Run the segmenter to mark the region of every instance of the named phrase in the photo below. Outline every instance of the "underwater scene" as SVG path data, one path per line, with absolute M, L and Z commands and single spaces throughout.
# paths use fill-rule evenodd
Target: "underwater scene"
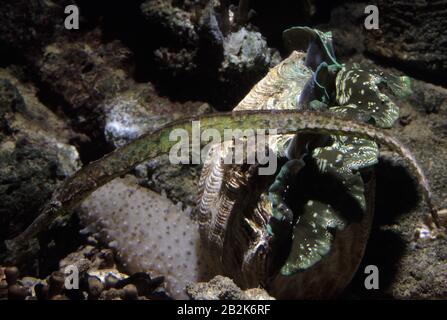
M 271 306 L 259 303 L 264 300 L 447 300 L 447 0 L 378 0 L 366 1 L 280 0 L 276 1 L 224 0 L 140 0 L 118 1 L 60 0 L 3 0 L 0 5 L 0 301 L 3 306 L 14 300 L 253 300 L 258 302 L 240 310 L 225 305 L 219 314 L 268 315 Z M 184 303 L 175 311 L 177 315 L 211 316 L 213 310 Z

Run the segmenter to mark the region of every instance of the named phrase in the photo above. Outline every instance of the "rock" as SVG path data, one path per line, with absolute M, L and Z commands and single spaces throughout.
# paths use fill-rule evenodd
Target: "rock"
M 114 41 L 104 44 L 101 40 L 101 31 L 94 30 L 81 39 L 69 39 L 65 37 L 61 37 L 44 48 L 43 55 L 37 56 L 33 61 L 43 89 L 43 93 L 47 100 L 58 105 L 62 112 L 70 117 L 71 123 L 75 129 L 89 137 L 90 141 L 82 140 L 78 143 L 83 153 L 84 161 L 94 160 L 112 149 L 106 147 L 104 136 L 104 115 L 99 107 L 106 99 L 110 99 L 119 93 L 126 90 L 132 82 L 126 73 L 129 72 L 127 62 L 131 52 L 118 41 Z
M 119 280 L 114 287 L 118 289 L 124 289 L 126 292 L 126 287 L 133 289 L 131 286 L 135 287 L 139 296 L 149 296 L 153 295 L 154 291 L 162 285 L 164 281 L 164 277 L 158 277 L 152 278 L 149 273 L 143 272 L 139 272 L 132 275 L 124 279 Z
M 15 52 L 19 52 L 25 56 L 31 56 L 39 52 L 42 45 L 50 40 L 56 29 L 63 28 L 64 7 L 62 6 L 64 1 L 58 1 L 58 3 L 36 0 L 26 1 L 28 0 L 5 0 L 2 4 L 2 9 L 0 12 L 0 19 L 2 23 L 0 27 L 0 52 L 3 50 Z
M 161 193 L 165 192 L 168 198 L 175 202 L 180 202 L 195 209 L 197 198 L 196 192 L 202 166 L 203 165 L 172 165 L 169 159 L 169 156 L 165 155 L 153 160 L 147 162 L 141 165 L 136 168 L 136 175 L 139 179 L 140 185 L 147 187 L 161 194 Z
M 62 295 L 55 295 L 57 296 L 53 296 L 50 300 L 69 300 L 66 296 Z
M 250 31 L 242 27 L 241 29 L 228 35 L 224 41 L 223 45 L 224 49 L 224 60 L 222 64 L 221 71 L 222 72 L 226 69 L 232 69 L 240 72 L 244 70 L 247 71 L 252 69 L 256 70 L 257 68 L 264 69 L 277 64 L 280 60 L 279 55 L 273 50 L 268 48 L 266 41 L 259 32 Z
M 445 267 L 447 262 L 447 257 L 443 254 L 447 247 L 447 243 L 446 239 L 419 241 L 418 247 L 413 250 L 409 250 L 404 256 L 399 264 L 399 271 L 389 290 L 391 291 L 393 297 L 399 299 L 447 299 L 447 271 Z
M 413 86 L 414 94 L 410 98 L 413 103 L 418 110 L 423 111 L 427 114 L 436 113 L 440 113 L 447 114 L 447 89 L 445 88 L 420 81 L 416 81 Z
M 228 106 L 233 106 L 240 101 L 256 82 L 262 78 L 269 69 L 279 63 L 281 59 L 279 52 L 273 49 L 269 48 L 265 39 L 259 32 L 249 30 L 243 27 L 241 29 L 226 36 L 223 43 L 224 54 L 223 59 L 218 71 L 219 81 L 220 82 L 218 86 L 220 95 L 227 99 L 222 102 Z M 225 92 L 232 92 L 231 97 Z
M 197 283 L 188 285 L 186 290 L 189 297 L 193 300 L 274 300 L 274 298 L 270 297 L 265 290 L 258 288 L 250 289 L 243 291 L 229 278 L 221 276 L 217 276 L 208 282 Z
M 187 115 L 191 116 L 204 114 L 213 110 L 208 104 L 197 102 L 178 103 L 170 101 L 169 99 L 158 96 L 153 87 L 149 84 L 133 85 L 128 91 L 118 94 L 111 99 L 106 101 L 99 106 L 105 118 L 104 133 L 108 142 L 115 147 L 119 147 L 140 136 L 145 133 L 150 132 L 164 125 Z
M 330 14 L 330 22 L 321 26 L 321 29 L 327 31 L 332 31 L 335 53 L 340 62 L 351 56 L 364 53 L 365 47 L 365 38 L 368 31 L 364 27 L 364 21 L 365 17 L 364 10 L 368 4 L 367 2 L 353 2 L 341 3 L 333 8 Z
M 65 37 L 60 37 L 54 42 L 46 46 L 43 54 L 35 61 L 41 79 L 49 91 L 62 97 L 72 109 L 76 110 L 84 108 L 91 112 L 106 98 L 112 97 L 118 92 L 127 88 L 127 75 L 128 67 L 127 62 L 131 54 L 118 40 L 103 44 L 101 40 L 102 33 L 98 30 L 93 30 L 83 38 L 71 40 Z
M 158 77 L 152 77 L 161 91 L 183 100 L 191 99 L 208 101 L 219 110 L 230 110 L 268 70 L 279 62 L 280 58 L 278 51 L 268 47 L 265 38 L 250 25 L 238 19 L 229 18 L 236 15 L 237 8 L 228 5 L 223 1 L 211 1 L 206 4 L 200 3 L 191 6 L 184 3 L 158 0 L 144 2 L 141 7 L 142 13 L 149 25 L 148 28 L 154 28 L 164 35 L 151 44 L 154 48 L 153 53 L 153 68 L 157 73 Z M 184 86 L 189 82 L 194 82 L 196 86 Z
M 446 83 L 445 76 L 447 69 L 447 36 L 445 32 L 447 28 L 447 21 L 445 17 L 445 7 L 447 0 L 433 1 L 417 0 L 409 2 L 378 0 L 378 7 L 380 11 L 380 28 L 367 34 L 366 48 L 368 52 L 385 59 L 396 62 L 407 70 L 412 71 L 421 78 L 426 79 L 431 82 L 441 82 Z
M 17 282 L 19 274 L 18 268 L 16 267 L 6 267 L 4 271 L 6 282 L 7 280 L 8 285 L 15 285 Z
M 65 277 L 63 272 L 55 271 L 50 275 L 48 280 L 49 290 L 49 295 L 50 297 L 54 297 L 62 294 L 64 289 L 65 281 Z
M 183 76 L 187 76 L 196 72 L 198 67 L 196 61 L 197 49 L 190 50 L 185 48 L 183 48 L 176 50 L 171 48 L 161 47 L 154 51 L 154 60 L 159 69 L 159 72 L 164 74 L 169 73 L 175 78 L 179 78 Z
M 87 278 L 88 285 L 89 299 L 95 300 L 98 299 L 101 294 L 104 290 L 104 285 L 101 281 L 101 280 L 96 277 L 92 276 L 91 276 Z
M 426 234 L 430 234 L 425 219 L 429 213 L 427 208 L 419 202 L 421 197 L 413 179 L 401 160 L 394 155 L 381 150 L 381 160 L 376 168 L 376 181 L 375 221 L 365 254 L 356 276 L 347 291 L 348 297 L 368 299 L 373 298 L 412 299 L 445 299 L 447 273 L 445 255 L 447 244 L 445 237 L 431 239 L 419 230 L 426 230 Z M 410 118 L 411 122 L 398 125 L 391 129 L 391 133 L 410 149 L 426 174 L 434 195 L 435 201 L 441 209 L 447 207 L 447 178 L 444 167 L 447 160 L 447 144 L 440 131 L 443 126 L 447 126 L 447 89 L 421 81 L 413 80 L 413 94 L 407 99 L 399 102 L 400 114 Z M 367 265 L 376 265 L 380 272 L 380 290 L 364 290 L 365 275 L 364 270 Z
M 36 284 L 34 288 L 36 298 L 39 300 L 44 300 L 48 299 L 49 289 L 48 285 L 45 283 L 39 283 L 41 284 Z
M 113 276 L 112 275 L 108 275 L 105 279 L 105 288 L 108 290 L 114 288 L 116 288 L 115 287 L 119 280 Z
M 274 300 L 274 298 L 269 295 L 264 289 L 260 288 L 251 288 L 253 289 L 248 289 L 244 291 L 247 300 Z
M 36 95 L 36 90 L 32 85 L 24 84 L 5 70 L 0 70 L 0 92 L 2 92 L 0 99 L 0 134 L 2 138 L 0 144 L 0 158 L 2 165 L 0 169 L 0 228 L 1 240 L 17 235 L 21 231 L 36 217 L 41 207 L 50 197 L 54 189 L 67 177 L 73 173 L 80 167 L 78 151 L 70 144 L 70 140 L 77 135 L 67 127 L 65 122 L 40 103 Z
M 132 77 L 132 67 L 129 62 L 132 56 L 129 50 L 119 40 L 103 43 L 100 29 L 96 29 L 88 32 L 85 36 L 68 41 L 67 37 L 61 37 L 45 47 L 44 55 L 35 60 L 39 76 L 42 82 L 45 94 L 49 100 L 62 100 L 62 112 L 70 117 L 73 127 L 88 136 L 88 140 L 78 142 L 84 162 L 89 162 L 98 158 L 144 133 L 162 125 L 186 115 L 196 115 L 212 110 L 201 102 L 174 102 L 167 98 L 160 97 L 151 83 L 136 83 Z
M 1 96 L 0 105 L 0 133 L 3 139 L 5 134 L 10 134 L 12 131 L 8 124 L 8 119 L 14 111 L 23 110 L 25 103 L 22 97 L 16 87 L 15 87 L 7 78 L 0 79 L 0 98 Z
M 8 285 L 5 279 L 1 280 L 0 281 L 0 300 L 4 300 L 8 298 Z M 1 279 L 1 276 L 0 278 Z
M 164 282 L 162 277 L 153 278 L 147 273 L 139 273 L 128 275 L 119 271 L 115 259 L 115 254 L 110 250 L 86 245 L 81 247 L 76 251 L 71 253 L 60 262 L 60 269 L 51 273 L 48 277 L 41 279 L 28 276 L 21 278 L 17 267 L 0 267 L 0 299 L 55 300 L 94 300 L 115 299 L 144 300 L 153 298 L 162 299 L 171 299 L 167 296 L 159 294 Z M 79 288 L 67 289 L 65 285 L 66 278 L 65 273 L 66 266 L 76 267 L 78 272 Z
M 266 1 L 250 1 L 249 23 L 254 25 L 259 31 L 268 41 L 269 45 L 274 48 L 279 49 L 283 48 L 282 32 L 290 27 L 297 26 L 313 25 L 321 20 L 321 16 L 326 16 L 327 12 L 332 8 L 334 2 L 311 0 L 297 0 L 293 1 L 282 1 L 273 3 Z
M 141 6 L 141 11 L 144 17 L 150 24 L 155 25 L 163 31 L 164 36 L 168 38 L 167 40 L 174 38 L 180 41 L 180 44 L 189 45 L 194 45 L 197 43 L 198 39 L 194 23 L 192 22 L 193 14 L 176 6 L 174 6 L 171 0 L 157 0 L 153 1 L 145 1 Z
M 138 297 L 138 293 L 137 288 L 132 284 L 128 284 L 130 285 L 126 285 L 123 289 L 124 293 L 124 299 L 127 300 L 136 300 Z
M 445 299 L 447 295 L 447 278 L 446 257 L 443 253 L 447 250 L 447 242 L 445 236 L 437 239 L 414 237 L 415 229 L 425 225 L 421 218 L 429 213 L 424 205 L 412 208 L 404 214 L 395 218 L 397 226 L 394 232 L 399 234 L 405 245 L 401 259 L 397 260 L 395 278 L 391 283 L 387 291 L 396 299 Z M 438 127 L 447 126 L 447 90 L 421 81 L 415 81 L 414 86 L 415 92 L 407 104 L 403 105 L 402 110 L 410 109 L 413 119 L 409 125 L 397 128 L 395 133 L 412 151 L 424 170 L 430 183 L 435 199 L 440 208 L 447 208 L 447 176 L 444 168 L 447 161 L 447 144 L 440 134 Z M 411 199 L 409 194 L 398 194 L 394 193 L 396 198 Z
M 17 285 L 10 285 L 8 289 L 8 299 L 11 300 L 25 300 L 28 295 L 29 295 L 29 291 L 25 288 L 23 286 Z
M 177 2 L 174 6 L 173 1 L 158 0 L 154 1 L 146 1 L 141 4 L 141 13 L 147 24 L 146 28 L 161 36 L 151 40 L 151 45 L 153 62 L 149 62 L 153 67 L 154 70 L 168 80 L 173 79 L 182 79 L 197 73 L 197 54 L 199 42 L 199 37 L 194 19 L 194 9 L 189 11 L 187 7 Z
M 187 115 L 191 116 L 200 115 L 214 111 L 208 104 L 200 102 L 189 102 L 183 103 L 173 102 L 166 98 L 159 97 L 150 84 L 132 86 L 132 89 L 118 95 L 112 99 L 106 101 L 100 107 L 105 117 L 104 133 L 107 141 L 115 147 L 120 147 L 143 134 L 155 130 L 163 125 Z M 169 160 L 169 156 L 165 155 L 137 166 L 136 172 L 141 184 L 159 192 L 165 191 L 169 198 L 176 202 L 180 201 L 188 205 L 195 205 L 196 199 L 195 192 L 197 188 L 200 166 L 188 166 L 172 165 Z
M 106 291 L 105 290 L 101 296 L 101 299 L 104 300 L 122 300 L 121 298 L 122 294 L 121 290 L 118 290 L 113 288 L 111 289 Z
M 82 247 L 76 251 L 69 254 L 66 257 L 59 261 L 59 271 L 64 273 L 66 268 L 69 266 L 75 266 L 80 274 L 82 275 L 93 267 L 98 265 L 98 263 L 94 264 L 90 259 L 97 253 L 97 249 L 92 246 L 87 245 Z

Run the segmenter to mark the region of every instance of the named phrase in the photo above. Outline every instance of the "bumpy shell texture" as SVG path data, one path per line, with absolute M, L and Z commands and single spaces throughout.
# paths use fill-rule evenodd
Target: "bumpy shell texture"
M 210 149 L 199 184 L 200 231 L 210 265 L 214 267 L 214 272 L 230 276 L 242 287 L 264 286 L 276 298 L 327 298 L 340 293 L 352 278 L 363 255 L 373 215 L 374 177 L 372 166 L 378 162 L 379 150 L 375 142 L 363 139 L 340 136 L 303 135 L 270 136 L 270 147 L 277 156 L 278 168 L 274 176 L 258 176 L 258 165 L 225 165 L 223 161 L 234 146 L 232 142 L 216 145 Z M 285 45 L 293 51 L 290 56 L 270 71 L 233 110 L 287 109 L 311 109 L 315 111 L 341 113 L 358 120 L 385 128 L 391 127 L 398 117 L 398 108 L 389 97 L 388 93 L 403 96 L 411 92 L 408 78 L 388 75 L 376 70 L 367 70 L 357 65 L 341 65 L 335 59 L 331 34 L 304 27 L 295 27 L 284 32 Z M 247 142 L 247 151 L 256 147 Z

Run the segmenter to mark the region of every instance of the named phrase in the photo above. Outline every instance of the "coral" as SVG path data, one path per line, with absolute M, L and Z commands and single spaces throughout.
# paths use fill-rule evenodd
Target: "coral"
M 228 35 L 223 44 L 224 52 L 224 60 L 221 67 L 221 72 L 225 73 L 224 69 L 232 69 L 241 73 L 243 72 L 254 70 L 253 72 L 260 72 L 253 68 L 257 68 L 264 71 L 268 66 L 273 66 L 279 63 L 280 59 L 276 52 L 268 47 L 266 41 L 259 32 L 250 31 L 242 27 L 241 29 Z
M 172 95 L 183 97 L 199 97 L 210 102 L 218 109 L 229 110 L 236 102 L 240 100 L 253 84 L 260 79 L 265 72 L 280 61 L 279 53 L 275 49 L 269 48 L 265 38 L 250 25 L 228 17 L 237 15 L 232 7 L 223 2 L 211 1 L 205 5 L 186 6 L 172 1 L 146 1 L 141 6 L 142 13 L 150 28 L 154 28 L 164 35 L 158 42 L 153 43 L 154 68 L 159 75 L 158 79 L 154 79 L 160 88 L 165 88 L 168 82 L 171 87 L 176 88 Z M 198 86 L 185 88 L 185 81 L 194 81 Z
M 104 131 L 107 141 L 115 147 L 120 147 L 145 133 L 153 131 L 157 128 L 182 117 L 185 113 L 193 115 L 200 115 L 211 111 L 212 109 L 208 104 L 199 102 L 180 103 L 170 101 L 169 99 L 158 96 L 150 84 L 141 84 L 132 86 L 132 88 L 119 94 L 99 105 L 99 107 L 105 118 Z
M 235 87 L 246 83 L 253 86 L 253 81 L 260 80 L 260 76 L 264 74 L 270 68 L 276 65 L 280 62 L 280 56 L 278 52 L 268 47 L 266 40 L 259 32 L 248 30 L 243 27 L 241 29 L 227 35 L 223 41 L 223 59 L 218 70 L 219 80 L 219 90 L 230 90 L 230 92 L 238 92 L 239 89 Z M 223 102 L 229 105 L 233 105 L 235 98 L 239 100 L 244 96 L 238 95 L 230 100 Z M 244 90 L 251 87 L 246 86 Z

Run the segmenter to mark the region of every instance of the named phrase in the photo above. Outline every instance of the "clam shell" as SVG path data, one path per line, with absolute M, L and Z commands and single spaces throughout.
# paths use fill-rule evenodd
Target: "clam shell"
M 219 274 L 231 277 L 243 289 L 263 286 L 275 298 L 291 299 L 302 298 L 328 298 L 337 294 L 345 288 L 352 278 L 362 258 L 373 216 L 374 177 L 371 173 L 365 184 L 366 212 L 359 221 L 355 221 L 343 230 L 335 232 L 335 238 L 331 252 L 315 265 L 292 275 L 284 276 L 278 270 L 277 257 L 282 248 L 272 248 L 268 240 L 267 225 L 272 213 L 271 205 L 266 199 L 266 191 L 276 177 L 258 175 L 258 164 L 245 165 L 224 164 L 223 160 L 231 150 L 234 142 L 230 141 L 211 147 L 203 168 L 199 184 L 199 198 L 198 203 L 199 213 L 200 235 L 207 264 L 212 268 L 211 274 Z M 299 98 L 312 72 L 304 65 L 305 53 L 294 51 L 290 56 L 274 68 L 259 82 L 239 104 L 234 110 L 289 109 L 300 108 Z M 254 145 L 247 145 L 247 149 L 254 148 Z M 290 135 L 280 139 L 294 137 Z

